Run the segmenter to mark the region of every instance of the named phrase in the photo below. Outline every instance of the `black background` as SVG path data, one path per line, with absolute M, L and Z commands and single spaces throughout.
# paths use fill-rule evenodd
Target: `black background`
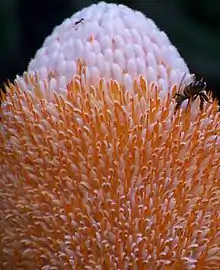
M 220 1 L 214 0 L 205 1 L 181 0 L 165 0 L 127 1 L 121 0 L 120 2 L 114 1 L 105 1 L 125 4 L 144 13 L 148 17 L 152 18 L 160 29 L 166 32 L 171 41 L 178 49 L 180 53 L 187 63 L 192 73 L 196 73 L 199 77 L 203 76 L 208 84 L 208 88 L 213 90 L 215 96 L 220 97 Z M 60 24 L 63 20 L 82 8 L 100 1 L 82 0 L 78 1 L 68 0 L 39 0 L 35 1 L 25 0 L 0 0 L 0 87 L 3 87 L 3 83 L 8 79 L 13 80 L 17 74 L 22 74 L 27 68 L 30 59 L 34 57 L 36 50 L 41 47 L 44 40 L 52 31 L 55 26 Z

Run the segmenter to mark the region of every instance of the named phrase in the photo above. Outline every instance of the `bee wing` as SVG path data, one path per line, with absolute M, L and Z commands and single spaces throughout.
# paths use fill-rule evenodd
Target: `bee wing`
M 185 79 L 186 75 L 186 73 L 185 71 L 180 81 L 179 87 L 181 87 L 184 79 Z
M 189 79 L 189 83 L 195 82 L 196 80 L 196 75 L 195 74 L 191 74 Z
M 186 76 L 186 72 L 185 71 L 180 81 L 178 89 L 179 89 L 178 92 L 180 92 L 182 88 L 183 80 L 184 80 Z
M 181 88 L 183 84 L 184 79 L 186 81 L 185 84 L 186 85 L 190 84 L 190 83 L 195 81 L 196 79 L 196 78 L 195 74 L 187 74 L 185 71 L 181 79 L 179 86 Z

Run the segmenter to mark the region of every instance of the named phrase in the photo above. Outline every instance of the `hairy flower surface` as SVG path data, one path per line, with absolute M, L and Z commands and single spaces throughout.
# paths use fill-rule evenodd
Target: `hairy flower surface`
M 219 114 L 216 114 L 217 104 L 206 104 L 203 113 L 198 110 L 193 113 L 189 110 L 180 110 L 174 115 L 174 104 L 169 96 L 163 99 L 159 98 L 160 89 L 153 84 L 148 85 L 142 76 L 134 82 L 135 95 L 120 87 L 117 82 L 112 81 L 108 84 L 103 78 L 96 87 L 87 87 L 80 76 L 76 76 L 67 86 L 66 94 L 61 95 L 49 89 L 41 91 L 37 77 L 24 74 L 24 81 L 32 87 L 32 91 L 27 91 L 16 83 L 9 85 L 2 109 L 0 144 L 0 192 L 1 229 L 1 249 L 3 269 L 219 269 L 220 261 L 220 190 L 219 186 L 220 172 Z M 44 94 L 49 92 L 52 98 L 49 102 Z
M 120 84 L 125 85 L 127 90 L 132 90 L 133 85 L 132 81 L 140 75 L 144 76 L 148 82 L 158 82 L 163 86 L 164 91 L 168 91 L 173 84 L 177 84 L 180 80 L 184 73 L 189 74 L 187 66 L 175 47 L 171 44 L 165 33 L 160 31 L 152 20 L 144 16 L 141 12 L 135 11 L 123 5 L 109 4 L 102 2 L 83 9 L 64 21 L 60 26 L 56 27 L 51 35 L 47 37 L 42 47 L 37 52 L 35 57 L 31 61 L 28 68 L 29 71 L 38 71 L 42 79 L 49 77 L 53 88 L 65 87 L 67 82 L 76 74 L 76 62 L 78 58 L 86 63 L 87 82 L 97 85 L 99 78 L 102 77 L 106 80 L 115 79 Z M 54 76 L 58 76 L 58 80 L 54 80 Z
M 220 261 L 220 128 L 220 118 L 215 100 L 212 104 L 205 102 L 203 111 L 199 110 L 198 98 L 186 109 L 180 108 L 175 115 L 175 99 L 171 98 L 179 90 L 178 86 L 185 73 L 185 83 L 190 81 L 191 76 L 186 65 L 175 48 L 153 22 L 142 14 L 121 5 L 100 3 L 84 9 L 63 22 L 47 39 L 30 64 L 27 72 L 8 85 L 0 106 L 0 216 L 1 220 L 0 243 L 0 269 L 66 269 L 219 269 Z

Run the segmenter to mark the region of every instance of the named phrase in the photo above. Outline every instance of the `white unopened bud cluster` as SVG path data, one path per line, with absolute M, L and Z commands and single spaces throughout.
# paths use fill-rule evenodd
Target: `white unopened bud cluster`
M 76 73 L 77 69 L 76 65 L 77 59 L 81 59 L 86 65 L 86 79 L 95 86 L 101 77 L 108 81 L 111 79 L 117 80 L 119 84 L 123 85 L 128 91 L 133 89 L 133 80 L 140 75 L 143 75 L 148 83 L 155 82 L 160 84 L 166 92 L 174 84 L 178 84 L 185 73 L 189 76 L 189 71 L 186 64 L 176 49 L 170 42 L 166 34 L 160 31 L 153 21 L 147 18 L 141 12 L 135 11 L 123 5 L 109 4 L 101 2 L 83 9 L 64 21 L 60 26 L 57 26 L 49 37 L 47 37 L 42 47 L 37 52 L 35 56 L 31 61 L 28 68 L 29 71 L 37 71 L 41 79 L 49 79 L 52 90 L 64 87 L 73 77 Z

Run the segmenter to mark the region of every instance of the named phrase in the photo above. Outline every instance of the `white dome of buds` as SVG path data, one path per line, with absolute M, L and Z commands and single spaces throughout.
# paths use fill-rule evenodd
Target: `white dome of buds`
M 64 21 L 60 26 L 56 27 L 51 35 L 47 37 L 42 47 L 37 51 L 36 55 L 31 61 L 28 68 L 29 71 L 37 71 L 41 79 L 55 77 L 60 87 L 66 87 L 66 83 L 70 81 L 76 73 L 76 65 L 77 59 L 81 59 L 86 65 L 86 77 L 91 83 L 96 85 L 100 76 L 107 80 L 114 79 L 126 86 L 126 89 L 132 89 L 132 82 L 138 75 L 142 74 L 149 83 L 153 81 L 161 84 L 165 90 L 172 85 L 179 83 L 184 73 L 189 74 L 187 66 L 175 47 L 171 44 L 165 33 L 160 31 L 153 21 L 145 17 L 141 12 L 135 11 L 123 5 L 109 4 L 101 2 L 83 9 Z

